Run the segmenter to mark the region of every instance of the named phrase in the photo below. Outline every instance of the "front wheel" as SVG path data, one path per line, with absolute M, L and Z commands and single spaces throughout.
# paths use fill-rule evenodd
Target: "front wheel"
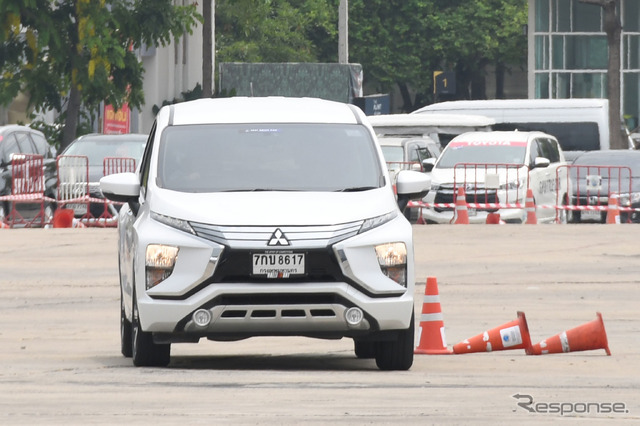
M 414 314 L 412 313 L 409 329 L 398 331 L 396 340 L 376 342 L 375 354 L 376 364 L 380 370 L 407 370 L 412 366 L 414 351 L 414 336 L 415 332 L 414 319 Z
M 143 331 L 140 324 L 139 315 L 134 293 L 132 332 L 132 352 L 133 364 L 136 366 L 156 366 L 163 367 L 168 365 L 170 361 L 170 344 L 156 344 L 153 340 L 152 333 Z

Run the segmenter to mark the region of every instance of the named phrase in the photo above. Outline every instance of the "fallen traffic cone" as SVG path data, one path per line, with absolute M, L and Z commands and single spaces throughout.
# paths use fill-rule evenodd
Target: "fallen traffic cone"
M 11 227 L 8 224 L 3 221 L 0 220 L 0 229 L 8 229 Z
M 613 194 L 610 194 L 608 200 L 609 200 L 608 205 L 606 221 L 607 224 L 620 224 L 620 217 L 618 199 L 617 195 Z
M 607 355 L 611 355 L 601 313 L 597 312 L 597 319 L 585 324 L 563 332 L 557 335 L 542 341 L 526 350 L 528 355 L 537 355 L 581 351 L 600 349 L 605 349 Z
M 483 333 L 454 345 L 453 350 L 454 354 L 459 354 L 479 352 L 487 352 L 503 350 L 520 349 L 526 349 L 531 347 L 531 342 L 527 323 L 524 312 L 518 312 L 518 319 Z
M 457 193 L 455 204 L 455 211 L 454 224 L 469 224 L 469 219 L 465 192 L 463 187 L 459 187 Z
M 447 348 L 443 319 L 438 291 L 437 280 L 435 277 L 428 277 L 427 280 L 421 318 L 418 339 L 419 345 L 414 349 L 414 354 L 452 354 L 451 350 Z
M 525 209 L 527 216 L 525 224 L 537 224 L 536 208 L 533 193 L 531 187 L 527 191 L 525 206 Z

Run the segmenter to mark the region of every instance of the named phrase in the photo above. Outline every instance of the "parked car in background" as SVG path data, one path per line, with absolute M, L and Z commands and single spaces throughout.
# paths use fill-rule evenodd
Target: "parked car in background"
M 557 169 L 566 164 L 562 150 L 553 136 L 540 132 L 506 132 L 497 131 L 466 133 L 455 138 L 448 144 L 433 167 L 431 176 L 432 184 L 431 189 L 425 198 L 425 202 L 435 205 L 423 209 L 423 216 L 427 223 L 451 223 L 454 218 L 454 208 L 445 205 L 455 203 L 458 189 L 464 187 L 467 203 L 484 204 L 479 208 L 468 208 L 469 223 L 485 223 L 488 213 L 498 212 L 504 222 L 522 223 L 526 221 L 527 214 L 524 207 L 528 190 L 531 187 L 536 205 L 556 205 L 568 203 L 568 177 L 564 174 L 557 178 Z M 536 213 L 539 222 L 566 222 L 566 211 L 549 208 L 537 208 Z M 512 207 L 507 204 L 518 204 L 521 208 Z M 499 204 L 495 208 L 488 204 Z
M 618 197 L 618 206 L 636 209 L 640 209 L 640 151 L 630 150 L 610 150 L 608 151 L 593 151 L 585 153 L 577 158 L 569 169 L 572 183 L 571 205 L 583 208 L 569 213 L 569 221 L 574 223 L 587 222 L 606 223 L 607 211 L 599 209 L 609 205 L 609 196 L 612 194 Z M 640 213 L 636 211 L 620 211 L 620 223 L 640 223 Z
M 24 154 L 34 154 L 42 156 L 45 170 L 53 170 L 46 165 L 55 165 L 55 150 L 48 142 L 42 132 L 26 126 L 15 125 L 0 126 L 0 196 L 6 196 L 12 194 L 12 161 L 14 156 Z M 26 220 L 30 220 L 38 216 L 41 206 L 36 203 L 16 203 L 16 211 Z M 56 180 L 55 173 L 45 173 L 44 195 L 51 198 L 55 197 L 55 190 Z M 11 211 L 13 201 L 0 201 L 0 221 L 4 221 Z M 53 215 L 56 206 L 52 203 L 47 203 L 44 208 L 45 222 L 49 222 Z
M 108 157 L 133 158 L 138 165 L 142 155 L 147 139 L 147 134 L 87 134 L 77 138 L 61 152 L 59 156 L 84 156 L 88 158 L 88 178 L 89 196 L 95 199 L 104 199 L 99 186 L 99 179 L 104 176 L 104 160 Z M 87 203 L 75 203 L 66 207 L 74 209 L 74 216 L 79 217 L 87 215 L 97 218 L 104 213 L 105 203 L 91 202 L 87 211 Z

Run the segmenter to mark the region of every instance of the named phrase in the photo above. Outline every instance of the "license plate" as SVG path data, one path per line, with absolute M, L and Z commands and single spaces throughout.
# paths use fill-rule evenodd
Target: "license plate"
M 597 210 L 584 210 L 583 212 L 582 210 L 580 217 L 582 221 L 601 221 L 601 212 Z
M 87 213 L 87 204 L 85 203 L 69 203 L 71 204 L 66 204 L 65 207 L 66 208 L 74 210 L 74 214 L 77 215 L 83 215 Z
M 300 253 L 273 251 L 274 252 L 253 253 L 252 258 L 252 269 L 253 275 L 260 276 L 265 276 L 268 278 L 288 278 L 292 276 L 301 275 L 305 275 L 305 253 Z

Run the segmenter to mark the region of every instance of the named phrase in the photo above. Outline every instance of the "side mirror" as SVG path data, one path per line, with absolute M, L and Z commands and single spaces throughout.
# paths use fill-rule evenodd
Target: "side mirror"
M 410 170 L 403 170 L 398 172 L 396 180 L 396 187 L 398 198 L 398 206 L 403 212 L 410 200 L 418 200 L 424 198 L 430 189 L 431 183 L 431 178 L 423 173 Z
M 422 161 L 423 172 L 431 172 L 435 164 L 436 160 L 435 158 L 429 158 Z
M 545 168 L 549 166 L 550 164 L 550 160 L 546 158 L 542 157 L 537 157 L 534 161 L 534 168 Z
M 107 199 L 118 202 L 124 202 L 129 204 L 133 213 L 137 215 L 139 204 L 138 200 L 140 193 L 140 181 L 135 173 L 127 172 L 129 173 L 121 173 L 104 176 L 100 180 L 100 188 L 103 194 Z

